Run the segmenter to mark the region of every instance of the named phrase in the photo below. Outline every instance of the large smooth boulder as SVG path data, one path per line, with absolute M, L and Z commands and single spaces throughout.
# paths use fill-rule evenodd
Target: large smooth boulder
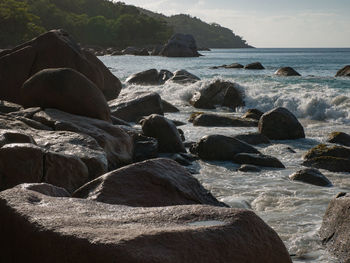
M 95 84 L 83 75 L 75 70 L 67 68 L 61 68 L 57 69 L 45 69 L 35 74 L 24 83 L 20 91 L 22 104 L 26 107 L 31 107 L 54 108 L 70 113 L 99 119 L 111 122 L 110 114 L 110 110 L 103 94 L 95 85 Z
M 126 79 L 126 83 L 132 84 L 145 85 L 159 85 L 159 73 L 157 69 L 151 69 L 149 70 L 143 71 L 132 75 L 130 76 Z
M 201 79 L 188 71 L 181 69 L 183 70 L 178 70 L 174 72 L 172 77 L 167 81 L 172 82 L 179 84 L 192 84 L 199 81 Z
M 276 158 L 275 157 L 261 154 L 243 153 L 238 153 L 240 154 L 235 155 L 233 159 L 234 162 L 241 164 L 248 164 L 266 167 L 279 168 L 285 168 L 285 166 Z
M 350 172 L 350 147 L 340 146 L 334 146 L 330 145 L 320 144 L 307 152 L 304 156 L 305 161 L 303 163 L 304 167 L 305 166 L 316 168 L 325 169 L 334 172 Z
M 41 122 L 57 131 L 70 131 L 88 135 L 95 139 L 106 154 L 108 161 L 108 165 L 109 171 L 131 163 L 133 156 L 133 140 L 131 136 L 119 126 L 113 125 L 108 122 L 100 120 L 71 114 L 53 109 L 49 109 L 35 114 L 33 118 L 38 121 Z
M 224 68 L 229 69 L 239 69 L 244 68 L 244 66 L 238 63 L 231 63 L 233 64 L 225 65 Z
M 163 104 L 160 96 L 156 93 L 148 93 L 141 92 L 133 94 L 129 94 L 121 96 L 117 99 L 109 101 L 109 106 L 111 110 L 111 114 L 115 117 L 119 118 L 126 121 L 132 122 L 136 122 L 142 117 L 147 116 L 152 114 L 156 114 L 163 115 Z
M 41 182 L 44 174 L 44 153 L 43 149 L 33 144 L 8 144 L 0 148 L 0 190 L 7 189 L 19 184 L 24 183 L 36 183 Z
M 348 65 L 346 66 L 341 69 L 336 73 L 335 77 L 350 77 L 350 65 Z
M 197 52 L 197 47 L 196 42 L 193 36 L 188 34 L 175 33 L 170 39 L 160 52 L 161 57 L 162 56 L 171 57 L 197 57 L 201 55 Z
M 50 262 L 54 263 L 83 262 L 114 262 L 133 263 L 140 262 L 149 263 L 153 262 L 182 263 L 204 262 L 202 263 L 221 262 L 292 263 L 289 254 L 277 233 L 253 212 L 248 210 L 201 205 L 194 205 L 148 208 L 138 208 L 125 206 L 105 204 L 89 200 L 51 197 L 36 192 L 18 188 L 14 188 L 0 193 L 0 241 L 2 245 L 1 262 Z
M 107 100 L 112 99 L 117 97 L 121 89 L 121 84 L 119 80 L 95 57 L 91 54 L 87 56 L 72 39 L 69 34 L 62 30 L 52 30 L 34 39 L 14 48 L 7 55 L 0 57 L 0 84 L 1 82 L 0 98 L 6 100 L 17 103 L 21 103 L 20 98 L 20 88 L 25 81 L 36 73 L 47 68 L 71 68 L 76 70 L 92 81 L 103 93 Z
M 142 123 L 142 130 L 144 135 L 158 139 L 159 147 L 159 151 L 162 152 L 176 153 L 179 152 L 186 152 L 186 150 L 181 139 L 181 137 L 174 123 L 170 121 L 164 117 L 156 114 L 152 114 L 145 119 Z
M 289 176 L 290 179 L 294 181 L 299 181 L 310 184 L 318 186 L 330 187 L 332 184 L 327 177 L 324 176 L 319 170 L 312 168 L 308 168 L 299 171 Z
M 277 140 L 289 140 L 294 139 L 305 138 L 304 130 L 302 126 L 295 116 L 286 108 L 279 107 L 263 114 L 259 121 L 259 132 L 266 136 L 270 139 Z
M 327 139 L 327 142 L 338 144 L 350 147 L 350 135 L 346 133 L 342 132 L 334 132 L 330 134 Z
M 319 234 L 322 242 L 327 248 L 331 253 L 338 257 L 339 262 L 350 262 L 350 238 L 349 234 L 350 230 L 350 209 L 349 211 L 350 203 L 350 193 L 339 193 L 329 204 L 324 216 L 321 228 L 320 227 Z
M 199 182 L 180 165 L 174 161 L 169 159 L 153 159 L 124 167 L 104 175 L 90 182 L 83 186 L 74 193 L 73 197 L 87 199 L 105 203 L 114 204 L 125 205 L 137 207 L 153 207 L 177 205 L 202 204 L 221 206 L 226 206 L 214 198 L 211 193 L 204 189 Z
M 215 105 L 230 107 L 234 109 L 241 106 L 245 105 L 244 99 L 244 95 L 236 83 L 229 82 L 225 81 L 218 80 L 206 87 L 196 92 L 190 100 L 190 104 L 196 108 L 209 109 L 215 109 Z
M 261 70 L 265 69 L 261 63 L 259 62 L 253 62 L 255 63 L 251 63 L 244 66 L 244 69 L 253 70 Z
M 198 155 L 201 159 L 208 160 L 213 160 L 232 161 L 234 160 L 234 156 L 240 153 L 253 153 L 257 154 L 260 152 L 248 144 L 245 143 L 234 138 L 222 135 L 208 135 L 201 138 L 199 142 L 195 144 L 191 147 L 191 152 Z
M 193 124 L 194 126 L 215 127 L 257 127 L 258 125 L 258 121 L 254 120 L 250 120 L 228 115 L 210 114 L 202 113 L 204 114 L 198 114 L 193 120 Z
M 278 76 L 301 76 L 300 74 L 291 67 L 283 67 L 279 69 L 274 73 L 274 74 Z

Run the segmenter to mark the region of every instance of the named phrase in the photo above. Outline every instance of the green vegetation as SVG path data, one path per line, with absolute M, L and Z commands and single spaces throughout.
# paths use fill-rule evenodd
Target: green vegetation
M 0 47 L 13 46 L 28 40 L 48 30 L 62 28 L 71 34 L 76 40 L 84 45 L 110 46 L 123 48 L 127 46 L 145 46 L 165 43 L 173 33 L 183 33 L 192 34 L 195 38 L 199 47 L 235 48 L 244 47 L 249 47 L 241 37 L 234 34 L 231 30 L 216 24 L 207 24 L 199 19 L 184 15 L 179 15 L 168 17 L 119 2 L 113 2 L 109 0 L 0 0 Z
M 163 43 L 172 35 L 172 30 L 164 20 L 151 17 L 141 13 L 136 7 L 127 5 L 120 2 L 115 3 L 105 0 L 0 0 L 0 46 L 4 47 L 18 44 L 28 40 L 41 33 L 53 29 L 62 28 L 71 34 L 76 40 L 85 45 L 113 46 L 124 47 L 131 45 L 140 46 Z
M 210 24 L 204 22 L 198 18 L 183 14 L 167 17 L 163 15 L 151 12 L 147 10 L 139 8 L 141 12 L 149 16 L 160 19 L 164 19 L 173 29 L 175 33 L 184 33 L 193 35 L 196 40 L 198 47 L 221 48 L 248 48 L 250 47 L 242 37 L 234 34 L 230 29 L 223 27 L 218 24 L 214 23 Z

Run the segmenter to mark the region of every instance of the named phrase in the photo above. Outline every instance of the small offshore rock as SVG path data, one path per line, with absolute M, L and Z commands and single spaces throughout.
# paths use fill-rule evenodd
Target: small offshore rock
M 348 65 L 346 66 L 341 69 L 336 73 L 335 77 L 350 77 L 350 65 Z
M 350 135 L 343 132 L 334 132 L 330 134 L 327 140 L 327 142 L 334 143 L 350 147 Z
M 248 64 L 244 66 L 244 69 L 255 70 L 261 70 L 265 69 L 261 63 L 259 62 L 253 62 L 255 63 Z
M 273 74 L 280 76 L 301 76 L 300 74 L 291 67 L 283 67 L 279 69 Z
M 258 121 L 254 120 L 245 119 L 237 117 L 225 115 L 213 114 L 208 114 L 204 113 L 202 114 L 198 114 L 192 121 L 194 126 L 213 127 L 257 127 L 258 125 Z
M 302 181 L 302 182 L 318 186 L 330 187 L 332 184 L 328 179 L 328 178 L 323 175 L 319 170 L 312 168 L 308 168 L 299 171 L 289 176 L 290 179 L 294 181 Z
M 241 164 L 249 164 L 266 167 L 279 168 L 285 168 L 285 166 L 276 158 L 275 157 L 261 154 L 245 153 L 240 153 L 236 155 L 235 155 L 233 159 L 234 162 Z
M 238 171 L 245 172 L 261 172 L 261 168 L 258 167 L 258 166 L 247 164 L 243 164 L 245 165 L 241 165 L 239 169 L 238 170 Z

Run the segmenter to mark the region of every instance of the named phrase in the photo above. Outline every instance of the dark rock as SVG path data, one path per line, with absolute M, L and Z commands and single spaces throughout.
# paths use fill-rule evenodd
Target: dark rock
M 244 153 L 240 153 L 236 155 L 235 155 L 233 159 L 234 162 L 241 164 L 249 164 L 266 167 L 279 168 L 285 168 L 285 166 L 276 158 L 271 156 L 260 154 Z
M 259 123 L 255 120 L 250 120 L 232 116 L 224 115 L 212 114 L 208 114 L 202 113 L 204 114 L 198 114 L 193 120 L 193 125 L 195 126 L 216 127 L 257 127 Z
M 130 94 L 109 102 L 109 105 L 111 110 L 111 114 L 116 117 L 129 122 L 135 122 L 143 116 L 147 116 L 153 114 L 158 114 L 163 115 L 163 110 L 161 97 L 156 93 L 145 93 L 141 92 L 141 93 Z
M 149 54 L 147 50 L 147 49 L 140 48 L 134 47 L 127 47 L 126 49 L 122 50 L 122 54 L 124 55 L 128 55 L 143 56 L 148 56 Z
M 264 113 L 261 111 L 257 109 L 248 109 L 248 111 L 241 117 L 243 118 L 254 119 L 259 121 L 261 117 Z
M 48 109 L 46 110 L 35 114 L 34 119 L 54 128 L 55 130 L 68 131 L 85 134 L 90 136 L 95 139 L 106 154 L 108 161 L 108 168 L 111 170 L 115 169 L 132 162 L 133 152 L 133 140 L 123 129 L 118 126 L 113 125 L 107 122 L 95 119 L 74 115 L 56 110 L 52 109 Z
M 123 55 L 122 51 L 117 50 L 113 52 L 109 55 L 114 56 L 119 56 Z
M 19 111 L 23 109 L 22 106 L 17 104 L 5 101 L 1 100 L 3 101 L 0 101 L 0 111 L 1 113 L 5 113 L 5 114 L 7 113 Z
M 162 116 L 154 114 L 145 119 L 142 125 L 142 130 L 145 135 L 152 137 L 157 139 L 159 144 L 159 151 L 162 152 L 176 153 L 179 152 L 186 152 L 185 148 L 182 142 L 181 137 L 176 127 L 173 123 Z
M 163 45 L 156 45 L 151 52 L 152 57 L 153 56 L 157 56 L 160 55 L 161 52 L 163 48 Z
M 241 166 L 238 170 L 242 172 L 261 172 L 261 168 L 257 167 L 259 166 L 245 164 L 243 165 L 241 165 Z
M 303 163 L 304 166 L 316 168 L 323 169 L 334 172 L 350 172 L 350 159 L 348 158 L 343 158 L 327 156 L 321 156 L 323 157 L 318 157 L 307 160 L 306 159 Z
M 289 140 L 294 139 L 305 138 L 304 130 L 302 126 L 295 116 L 288 110 L 285 108 L 279 107 L 263 114 L 259 121 L 259 132 L 266 136 L 270 139 L 277 140 Z
M 171 160 L 161 158 L 134 164 L 124 167 L 102 176 L 83 186 L 74 193 L 73 197 L 87 199 L 110 204 L 115 204 L 132 206 L 137 207 L 153 207 L 177 205 L 204 204 L 218 206 L 227 206 L 217 200 L 206 190 L 201 186 L 199 182 L 177 163 Z
M 346 66 L 341 69 L 336 73 L 335 77 L 350 77 L 350 65 L 348 65 Z
M 7 189 L 19 184 L 24 183 L 38 183 L 42 181 L 43 175 L 43 167 L 44 153 L 43 149 L 33 144 L 8 144 L 0 148 L 0 190 Z
M 32 144 L 36 144 L 36 143 L 32 136 L 28 135 L 23 132 L 15 130 L 9 130 L 1 129 L 0 132 L 0 148 L 7 144 L 11 144 L 14 143 L 18 144 L 22 143 L 27 144 L 27 143 Z
M 141 49 L 140 48 L 139 52 L 138 52 L 134 55 L 141 56 L 149 56 L 150 55 L 147 49 L 145 48 Z
M 229 65 L 225 65 L 224 68 L 229 69 L 239 69 L 244 68 L 244 66 L 238 63 L 233 63 Z
M 327 157 L 325 156 L 340 158 L 349 158 L 350 160 L 350 147 L 339 146 L 337 145 L 331 145 L 321 144 L 309 150 L 304 156 L 304 160 L 309 160 L 313 158 L 322 157 Z
M 200 80 L 201 79 L 185 70 L 178 70 L 173 73 L 173 77 L 172 77 L 167 81 L 170 81 L 179 84 L 192 84 Z
M 178 128 L 179 129 L 177 129 L 180 135 L 182 141 L 184 142 L 186 139 L 185 138 L 184 131 L 183 130 Z M 177 125 L 172 121 L 174 123 L 175 127 Z
M 201 55 L 197 52 L 197 47 L 196 42 L 193 36 L 192 35 L 176 33 L 177 34 L 174 34 L 163 48 L 160 53 L 161 56 L 172 57 L 197 57 Z
M 232 161 L 234 158 L 234 156 L 240 153 L 260 153 L 255 148 L 245 143 L 234 138 L 221 135 L 209 135 L 203 137 L 200 141 L 191 147 L 191 153 L 196 154 L 202 159 L 207 160 L 213 160 Z
M 248 210 L 199 205 L 147 208 L 139 208 L 105 204 L 89 200 L 49 197 L 36 192 L 15 188 L 0 193 L 0 241 L 2 245 L 1 262 L 48 262 L 56 263 L 80 262 L 99 262 L 104 263 L 116 261 L 128 263 L 145 262 L 143 263 L 160 262 L 174 263 L 179 262 L 185 263 L 196 262 L 222 262 L 291 263 L 290 256 L 283 243 L 276 233 L 253 212 Z
M 159 71 L 159 80 L 160 84 L 164 84 L 167 80 L 171 79 L 174 75 L 173 73 L 167 70 L 162 69 L 162 70 Z
M 89 181 L 89 172 L 87 166 L 77 157 L 70 155 L 71 156 L 53 152 L 48 152 L 45 154 L 44 165 L 44 175 L 41 181 L 49 184 L 64 188 L 70 193 L 72 193 L 80 187 Z
M 350 203 L 350 195 L 347 193 L 341 193 L 330 202 L 323 218 L 322 226 L 319 231 L 319 234 L 322 241 L 323 245 L 325 245 L 329 251 L 339 259 L 339 262 L 349 262 L 350 258 L 350 238 L 349 234 L 350 230 L 350 209 L 349 211 Z
M 269 139 L 265 136 L 259 133 L 250 133 L 248 134 L 241 134 L 233 136 L 235 138 L 239 140 L 249 144 L 252 145 L 266 144 L 270 144 L 271 143 Z
M 176 107 L 170 103 L 164 100 L 162 100 L 162 105 L 164 113 L 173 113 L 181 111 Z
M 40 193 L 47 196 L 56 197 L 70 197 L 72 196 L 68 193 L 66 189 L 48 184 L 46 183 L 33 183 L 29 184 L 22 184 L 15 187 L 18 188 L 32 191 Z
M 282 76 L 302 76 L 299 73 L 292 68 L 290 67 L 283 67 L 279 69 L 275 72 L 275 75 Z
M 327 140 L 327 142 L 334 143 L 350 147 L 350 135 L 342 132 L 334 132 L 330 134 Z
M 151 70 L 148 70 L 134 74 L 130 76 L 126 79 L 126 82 L 130 84 L 147 85 L 159 85 L 159 75 L 158 70 L 154 69 L 149 69 Z
M 182 121 L 176 120 L 175 120 L 171 120 L 174 124 L 176 126 L 182 126 L 188 124 L 183 122 Z
M 35 74 L 24 83 L 20 91 L 22 104 L 26 107 L 31 107 L 54 108 L 70 113 L 99 119 L 111 122 L 109 107 L 103 94 L 90 80 L 80 73 L 72 69 L 64 68 L 59 69 L 45 69 Z
M 235 83 L 229 82 L 218 80 L 201 90 L 195 93 L 191 99 L 190 102 L 191 105 L 197 108 L 208 109 L 215 109 L 216 105 L 229 107 L 234 108 L 245 105 L 243 98 L 244 96 Z
M 158 155 L 158 143 L 157 139 L 151 137 L 147 137 L 140 134 L 136 134 L 133 136 L 134 142 L 134 149 L 133 158 L 134 162 L 138 162 L 143 161 L 150 159 L 156 158 Z
M 64 67 L 74 69 L 78 71 L 93 82 L 103 93 L 107 100 L 117 97 L 121 89 L 120 81 L 111 73 L 105 74 L 107 68 L 102 68 L 95 63 L 97 58 L 93 61 L 89 58 L 84 53 L 68 34 L 62 30 L 52 30 L 32 40 L 14 48 L 10 53 L 0 58 L 0 73 L 1 71 L 0 81 L 2 88 L 0 92 L 0 98 L 15 103 L 21 103 L 19 90 L 24 82 L 34 74 L 46 68 L 60 68 Z
M 265 69 L 261 63 L 259 62 L 253 62 L 255 63 L 248 64 L 244 66 L 244 69 L 257 70 L 261 70 Z
M 307 168 L 299 171 L 289 176 L 290 179 L 294 181 L 299 181 L 310 184 L 318 186 L 323 186 L 328 187 L 332 186 L 332 184 L 319 170 L 311 168 Z
M 113 116 L 111 116 L 112 124 L 115 125 L 122 125 L 131 127 L 131 124 L 123 120 Z

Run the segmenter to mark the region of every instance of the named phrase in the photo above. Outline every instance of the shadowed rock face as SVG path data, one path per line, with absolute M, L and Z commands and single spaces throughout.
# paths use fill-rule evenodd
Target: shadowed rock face
M 294 139 L 305 138 L 304 130 L 302 126 L 295 116 L 288 110 L 285 108 L 279 107 L 263 114 L 259 121 L 259 132 L 266 136 L 270 139 L 277 140 L 287 140 Z
M 208 136 L 204 136 L 198 143 L 194 144 L 191 148 L 191 152 L 198 155 L 201 159 L 208 160 L 221 160 L 226 161 L 224 160 L 230 161 L 234 160 L 234 155 L 241 153 L 253 153 L 257 154 L 260 152 L 248 144 L 234 138 L 221 135 L 210 135 Z
M 82 198 L 112 204 L 127 205 L 137 207 L 154 207 L 175 205 L 204 204 L 219 206 L 226 206 L 218 201 L 206 190 L 201 186 L 199 182 L 180 165 L 174 161 L 169 159 L 153 159 L 124 167 L 104 175 L 90 182 L 83 186 L 74 193 L 73 197 Z
M 31 107 L 54 108 L 70 113 L 89 117 L 103 120 L 111 122 L 110 114 L 110 110 L 103 94 L 90 80 L 80 73 L 72 69 L 66 68 L 61 68 L 59 69 L 46 69 L 39 72 L 34 75 L 25 82 L 20 90 L 22 105 L 26 107 Z
M 20 103 L 20 95 L 19 91 L 22 85 L 25 81 L 36 73 L 47 68 L 71 68 L 76 70 L 92 81 L 103 93 L 107 100 L 109 100 L 117 97 L 121 89 L 121 82 L 92 54 L 84 53 L 69 35 L 62 30 L 52 30 L 32 40 L 14 48 L 6 55 L 0 57 L 0 81 L 2 88 L 0 92 L 0 98 L 11 102 Z
M 337 72 L 335 77 L 350 77 L 350 65 L 348 65 L 344 67 Z
M 334 143 L 350 147 L 350 135 L 342 132 L 334 132 L 330 134 L 327 140 L 328 142 L 333 143 Z
M 197 47 L 196 42 L 193 36 L 188 34 L 184 34 L 176 33 L 178 34 L 174 34 L 168 42 L 163 48 L 160 52 L 161 57 L 162 56 L 171 57 L 197 57 L 201 55 L 197 52 Z
M 350 258 L 350 238 L 349 234 L 350 230 L 350 209 L 349 211 L 350 203 L 350 195 L 347 193 L 339 193 L 330 203 L 324 215 L 322 225 L 319 232 L 320 237 L 323 243 L 331 253 L 338 257 L 339 262 L 349 262 Z
M 197 205 L 150 208 L 137 208 L 115 205 L 110 205 L 88 200 L 49 197 L 36 192 L 18 188 L 14 188 L 0 193 L 0 240 L 2 245 L 1 262 L 58 262 L 62 263 L 75 262 L 119 262 L 128 263 L 145 262 L 186 263 L 201 262 L 205 263 L 224 262 L 291 263 L 289 255 L 283 243 L 275 232 L 251 211 L 236 209 Z

